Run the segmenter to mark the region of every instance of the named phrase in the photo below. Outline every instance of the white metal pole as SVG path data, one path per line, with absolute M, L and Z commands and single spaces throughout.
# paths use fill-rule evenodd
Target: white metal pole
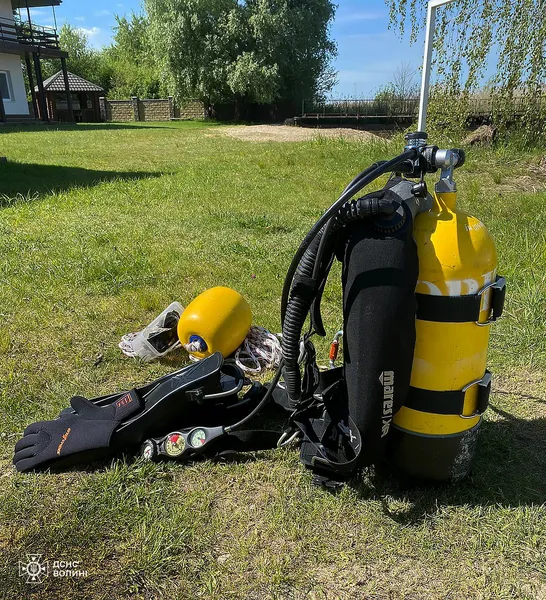
M 455 1 L 456 0 L 431 0 L 428 4 L 424 55 L 422 75 L 421 89 L 418 124 L 418 131 L 426 132 L 426 120 L 429 97 L 431 68 L 432 54 L 433 50 L 437 8 Z

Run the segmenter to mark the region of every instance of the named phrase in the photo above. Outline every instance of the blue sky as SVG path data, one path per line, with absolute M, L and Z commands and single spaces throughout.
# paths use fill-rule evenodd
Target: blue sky
M 332 35 L 338 45 L 338 54 L 335 64 L 338 74 L 339 82 L 332 95 L 339 97 L 361 97 L 373 95 L 377 89 L 391 80 L 393 73 L 401 63 L 409 63 L 417 71 L 422 61 L 423 41 L 421 38 L 411 47 L 407 36 L 401 41 L 398 34 L 388 29 L 388 10 L 383 0 L 338 0 L 338 8 L 335 21 L 332 27 Z M 74 0 L 64 0 L 62 5 L 56 8 L 57 22 L 59 26 L 66 21 L 86 32 L 92 45 L 98 47 L 108 44 L 111 38 L 114 15 L 140 11 L 140 0 L 124 0 L 118 3 L 105 0 L 96 0 L 91 3 Z M 33 10 L 35 22 L 44 25 L 53 25 L 52 10 L 44 8 Z

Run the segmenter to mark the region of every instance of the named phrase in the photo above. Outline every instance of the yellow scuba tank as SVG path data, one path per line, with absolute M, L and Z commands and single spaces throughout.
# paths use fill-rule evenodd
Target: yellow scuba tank
M 436 186 L 432 211 L 419 214 L 415 220 L 414 235 L 419 255 L 419 275 L 416 291 L 417 300 L 416 341 L 409 394 L 403 408 L 394 417 L 391 435 L 391 460 L 400 469 L 413 477 L 439 481 L 459 480 L 468 474 L 471 468 L 483 412 L 487 408 L 491 377 L 486 368 L 487 352 L 491 323 L 501 315 L 504 300 L 505 280 L 497 277 L 497 256 L 494 243 L 484 224 L 476 218 L 458 210 L 456 204 L 456 188 L 452 178 L 453 168 L 464 162 L 464 152 L 438 151 L 437 162 L 443 163 L 442 178 Z
M 241 344 L 247 335 L 251 325 L 252 319 L 251 309 L 247 301 L 235 290 L 225 287 L 214 287 L 202 293 L 189 304 L 182 314 L 178 324 L 178 336 L 181 343 L 189 353 L 198 358 L 204 358 L 216 352 L 220 352 L 225 357 L 231 355 Z

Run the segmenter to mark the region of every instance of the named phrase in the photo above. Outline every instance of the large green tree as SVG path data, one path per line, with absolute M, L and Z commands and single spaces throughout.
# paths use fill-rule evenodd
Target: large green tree
M 177 97 L 197 97 L 207 102 L 266 103 L 282 100 L 298 102 L 303 98 L 316 96 L 330 90 L 335 80 L 335 74 L 330 65 L 335 52 L 335 45 L 329 37 L 329 26 L 336 8 L 329 0 L 144 0 L 150 23 L 150 37 L 154 51 Z
M 84 31 L 68 24 L 62 26 L 59 33 L 60 47 L 68 53 L 67 64 L 68 70 L 103 87 L 107 95 L 112 98 L 128 98 L 135 95 L 144 98 L 153 98 L 168 95 L 166 83 L 162 80 L 159 66 L 155 62 L 148 38 L 148 22 L 146 16 L 132 14 L 130 18 L 116 16 L 116 24 L 111 46 L 99 49 L 90 46 L 88 37 Z M 55 73 L 61 68 L 60 60 L 53 59 L 41 62 L 45 78 Z
M 471 97 L 482 83 L 489 64 L 496 58 L 495 74 L 489 85 L 494 105 L 495 117 L 501 125 L 513 119 L 514 112 L 521 112 L 522 103 L 524 112 L 519 118 L 530 137 L 542 134 L 545 121 L 540 105 L 546 79 L 546 0 L 460 0 L 439 9 L 436 39 L 436 63 L 437 77 L 435 89 L 437 97 L 442 96 L 442 101 L 436 104 L 436 109 L 456 104 L 463 110 L 468 109 Z M 402 33 L 409 27 L 413 41 L 424 26 L 427 0 L 385 0 L 390 9 L 391 21 Z M 445 103 L 445 97 L 450 98 L 454 103 Z M 527 102 L 520 102 L 523 96 Z
M 137 96 L 143 98 L 155 98 L 168 95 L 167 87 L 161 77 L 159 67 L 150 48 L 150 43 L 148 37 L 148 18 L 144 15 L 137 15 L 133 13 L 130 18 L 116 16 L 116 25 L 111 46 L 103 50 L 103 59 L 111 71 L 109 96 L 113 98 L 128 98 L 132 96 Z

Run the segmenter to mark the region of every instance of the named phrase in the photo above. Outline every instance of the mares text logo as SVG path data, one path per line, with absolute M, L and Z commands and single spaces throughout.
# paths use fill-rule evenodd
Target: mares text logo
M 394 384 L 394 371 L 383 371 L 380 376 L 379 379 L 383 387 L 383 401 L 382 424 L 382 432 L 381 437 L 385 437 L 388 433 L 393 416 L 393 406 Z

